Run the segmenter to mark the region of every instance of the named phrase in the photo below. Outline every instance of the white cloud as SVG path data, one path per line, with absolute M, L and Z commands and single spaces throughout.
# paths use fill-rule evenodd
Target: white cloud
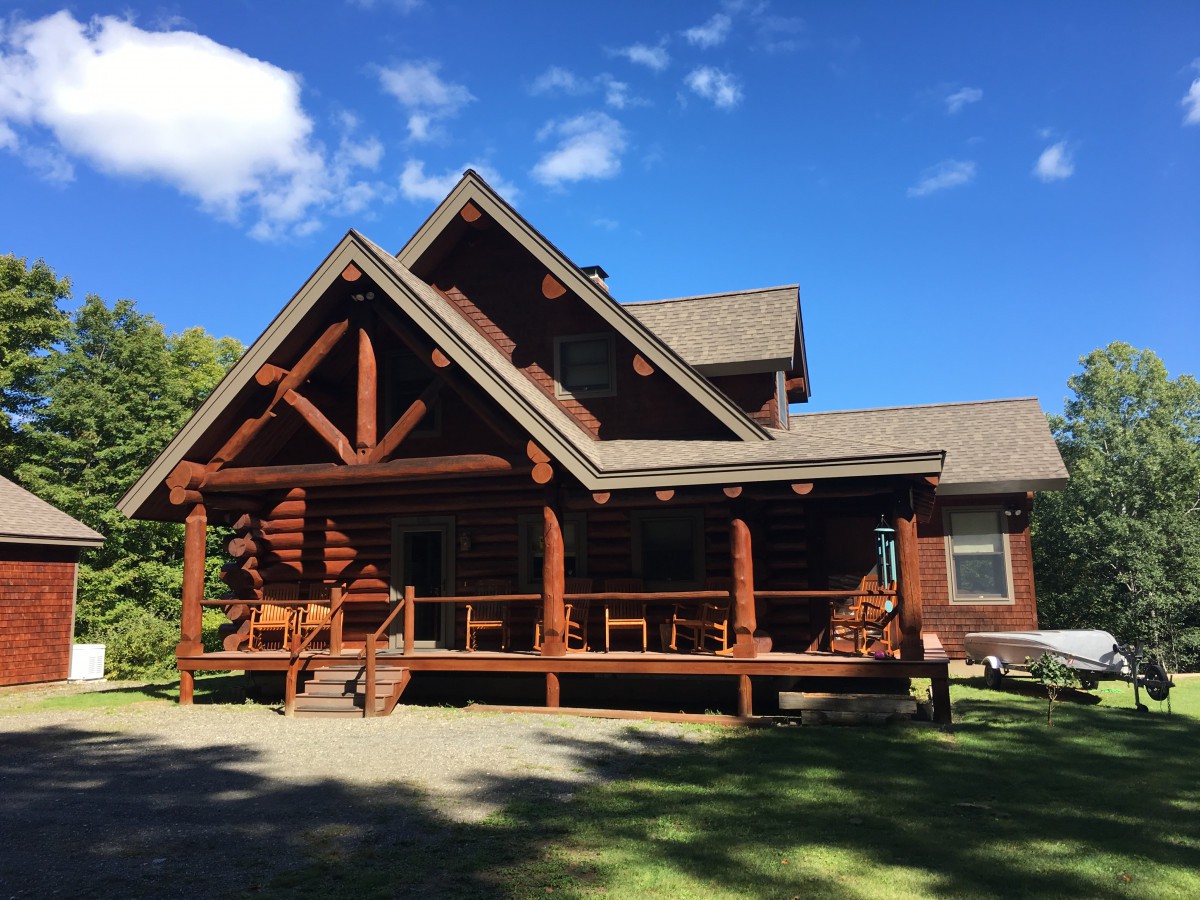
M 435 122 L 451 117 L 461 108 L 475 99 L 465 86 L 444 81 L 438 76 L 439 62 L 425 61 L 417 63 L 403 63 L 393 67 L 380 67 L 377 71 L 381 86 L 409 112 L 409 137 L 415 141 L 426 141 L 436 136 Z
M 685 82 L 690 89 L 700 96 L 713 102 L 718 108 L 731 109 L 739 104 L 744 97 L 738 79 L 734 76 L 713 67 L 702 67 L 694 70 L 686 77 Z
M 1181 102 L 1186 111 L 1183 123 L 1190 125 L 1200 124 L 1200 78 L 1196 78 L 1191 84 L 1187 94 L 1183 98 Z M 1200 71 L 1200 57 L 1191 63 L 1193 69 Z
M 424 0 L 347 0 L 348 4 L 370 11 L 378 7 L 387 7 L 395 9 L 404 15 L 424 6 Z
M 961 111 L 967 105 L 978 102 L 982 99 L 983 93 L 981 89 L 968 87 L 964 87 L 947 95 L 944 99 L 948 114 L 953 115 Z
M 683 32 L 685 39 L 693 45 L 703 48 L 710 48 L 719 45 L 725 41 L 732 29 L 732 19 L 728 15 L 717 13 L 705 23 L 688 29 Z
M 1033 169 L 1032 174 L 1044 182 L 1048 182 L 1070 178 L 1074 172 L 1074 161 L 1065 141 L 1061 141 L 1046 148 L 1039 157 Z
M 669 65 L 670 57 L 665 47 L 661 45 L 654 47 L 642 44 L 636 44 L 613 51 L 617 55 L 623 56 L 633 63 L 645 66 L 657 72 L 665 70 Z
M 423 161 L 410 159 L 405 166 L 400 179 L 400 190 L 404 197 L 413 201 L 430 201 L 439 203 L 447 196 L 461 178 L 464 171 L 469 168 L 474 170 L 509 202 L 513 202 L 518 193 L 517 188 L 503 179 L 498 172 L 489 166 L 477 164 L 468 164 L 456 169 L 450 169 L 439 175 L 426 175 Z
M 591 112 L 569 119 L 550 123 L 538 133 L 539 140 L 555 137 L 559 140 L 556 148 L 541 158 L 532 170 L 533 177 L 541 183 L 552 186 L 587 179 L 600 179 L 613 177 L 620 171 L 622 154 L 626 147 L 625 131 L 619 122 L 603 112 Z
M 534 95 L 552 95 L 563 94 L 571 96 L 580 96 L 599 92 L 603 92 L 606 105 L 618 109 L 636 106 L 646 105 L 646 100 L 630 95 L 630 87 L 627 83 L 615 79 L 606 72 L 589 79 L 581 78 L 569 70 L 553 65 L 536 78 L 530 87 L 530 93 Z
M 574 95 L 585 93 L 592 89 L 590 83 L 579 78 L 572 71 L 556 66 L 551 66 L 534 80 L 530 88 L 530 93 L 537 95 L 561 92 Z
M 225 219 L 236 219 L 249 208 L 257 220 L 250 233 L 265 238 L 311 228 L 315 213 L 335 208 L 357 165 L 353 154 L 332 163 L 312 136 L 313 124 L 300 103 L 300 82 L 296 75 L 194 33 L 183 31 L 146 31 L 116 17 L 98 17 L 85 24 L 63 11 L 36 21 L 16 24 L 3 33 L 0 51 L 0 142 L 51 181 L 70 181 L 74 162 L 83 161 L 105 173 L 161 182 L 199 200 L 203 208 Z
M 976 164 L 972 161 L 945 160 L 923 171 L 918 183 L 908 189 L 908 197 L 921 197 L 942 190 L 964 185 L 972 181 L 976 174 Z

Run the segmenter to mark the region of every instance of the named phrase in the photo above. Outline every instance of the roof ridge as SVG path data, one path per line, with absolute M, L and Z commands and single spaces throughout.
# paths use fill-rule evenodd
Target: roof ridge
M 1025 402 L 1032 401 L 1040 404 L 1039 398 L 1035 396 L 1025 396 L 1027 397 L 999 398 L 971 401 L 954 401 L 939 403 L 915 404 L 881 407 L 875 407 L 841 410 L 830 410 L 788 414 L 790 419 L 800 419 L 809 417 L 854 414 L 869 412 L 883 412 L 897 410 L 937 408 L 986 405 L 992 404 Z
M 620 301 L 620 305 L 627 306 L 641 306 L 709 299 L 732 296 L 742 294 L 750 294 L 793 289 L 799 289 L 799 283 L 758 288 L 739 289 L 715 293 L 649 300 L 627 301 Z

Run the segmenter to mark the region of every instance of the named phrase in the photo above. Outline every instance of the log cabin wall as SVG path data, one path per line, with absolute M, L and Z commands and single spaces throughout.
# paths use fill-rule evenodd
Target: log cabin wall
M 600 439 L 706 437 L 728 437 L 727 431 L 689 393 L 660 372 L 640 376 L 634 369 L 635 349 L 570 290 L 555 299 L 546 299 L 540 289 L 546 270 L 511 237 L 497 227 L 481 232 L 471 232 L 431 270 L 417 273 L 455 304 L 465 316 L 545 392 L 571 414 L 589 434 Z M 554 380 L 554 341 L 557 336 L 612 334 L 614 338 L 615 395 L 606 397 L 556 398 Z
M 76 571 L 79 549 L 72 547 L 48 547 L 26 544 L 0 543 L 0 686 L 64 680 L 68 678 L 73 634 Z
M 1037 628 L 1038 623 L 1029 527 L 1030 502 L 1026 494 L 939 497 L 930 521 L 918 525 L 922 593 L 924 608 L 924 630 L 937 634 L 949 657 L 959 659 L 964 657 L 963 638 L 967 632 L 1002 630 L 1028 630 Z M 1021 509 L 1021 516 L 1001 516 L 1006 524 L 1009 550 L 1007 562 L 1011 569 L 1014 598 L 1010 603 L 951 603 L 947 556 L 944 510 L 957 507 Z

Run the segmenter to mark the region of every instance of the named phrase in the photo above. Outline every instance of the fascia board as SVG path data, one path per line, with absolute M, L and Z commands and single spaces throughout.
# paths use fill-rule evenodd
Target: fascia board
M 744 360 L 718 363 L 695 365 L 694 369 L 707 377 L 717 377 L 753 374 L 772 373 L 789 370 L 791 366 L 791 356 L 776 358 Z
M 614 300 L 576 267 L 568 263 L 556 248 L 482 184 L 467 175 L 457 186 L 396 257 L 410 271 L 412 266 L 445 228 L 466 202 L 470 201 L 495 220 L 527 250 L 546 266 L 551 274 L 580 297 L 616 331 L 635 344 L 653 366 L 673 372 L 674 379 L 738 437 L 747 441 L 771 441 L 764 429 L 703 378 L 661 340 L 629 313 L 622 311 Z
M 115 508 L 131 519 L 147 500 L 152 492 L 184 457 L 196 441 L 247 384 L 339 276 L 355 255 L 357 244 L 352 233 L 348 233 L 221 381 L 217 387 L 118 502 Z
M 940 484 L 937 491 L 939 496 L 953 496 L 1010 493 L 1017 493 L 1065 490 L 1068 480 L 1065 476 L 1056 478 L 1024 478 L 994 481 L 967 482 Z
M 943 460 L 940 453 L 906 457 L 816 461 L 809 463 L 781 463 L 717 466 L 680 467 L 675 469 L 633 470 L 600 475 L 598 481 L 602 490 L 669 486 L 731 484 L 760 482 L 805 481 L 820 479 L 878 476 L 939 474 Z
M 29 544 L 63 546 L 71 546 L 89 548 L 101 546 L 104 542 L 105 538 L 101 536 L 92 539 L 30 534 L 26 535 L 11 535 L 5 534 L 0 536 L 0 543 L 7 544 Z

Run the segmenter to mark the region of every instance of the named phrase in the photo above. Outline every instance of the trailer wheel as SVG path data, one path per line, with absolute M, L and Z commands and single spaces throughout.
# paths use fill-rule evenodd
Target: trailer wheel
M 1163 667 L 1156 663 L 1151 662 L 1144 665 L 1145 688 L 1148 695 L 1157 702 L 1167 700 L 1171 686 L 1169 676 Z
M 1088 676 L 1081 676 L 1079 678 L 1080 685 L 1083 690 L 1093 690 L 1098 687 L 1099 682 L 1097 678 Z
M 1000 689 L 1003 679 L 1003 674 L 1000 668 L 989 662 L 984 662 L 984 681 L 987 688 L 992 689 Z

